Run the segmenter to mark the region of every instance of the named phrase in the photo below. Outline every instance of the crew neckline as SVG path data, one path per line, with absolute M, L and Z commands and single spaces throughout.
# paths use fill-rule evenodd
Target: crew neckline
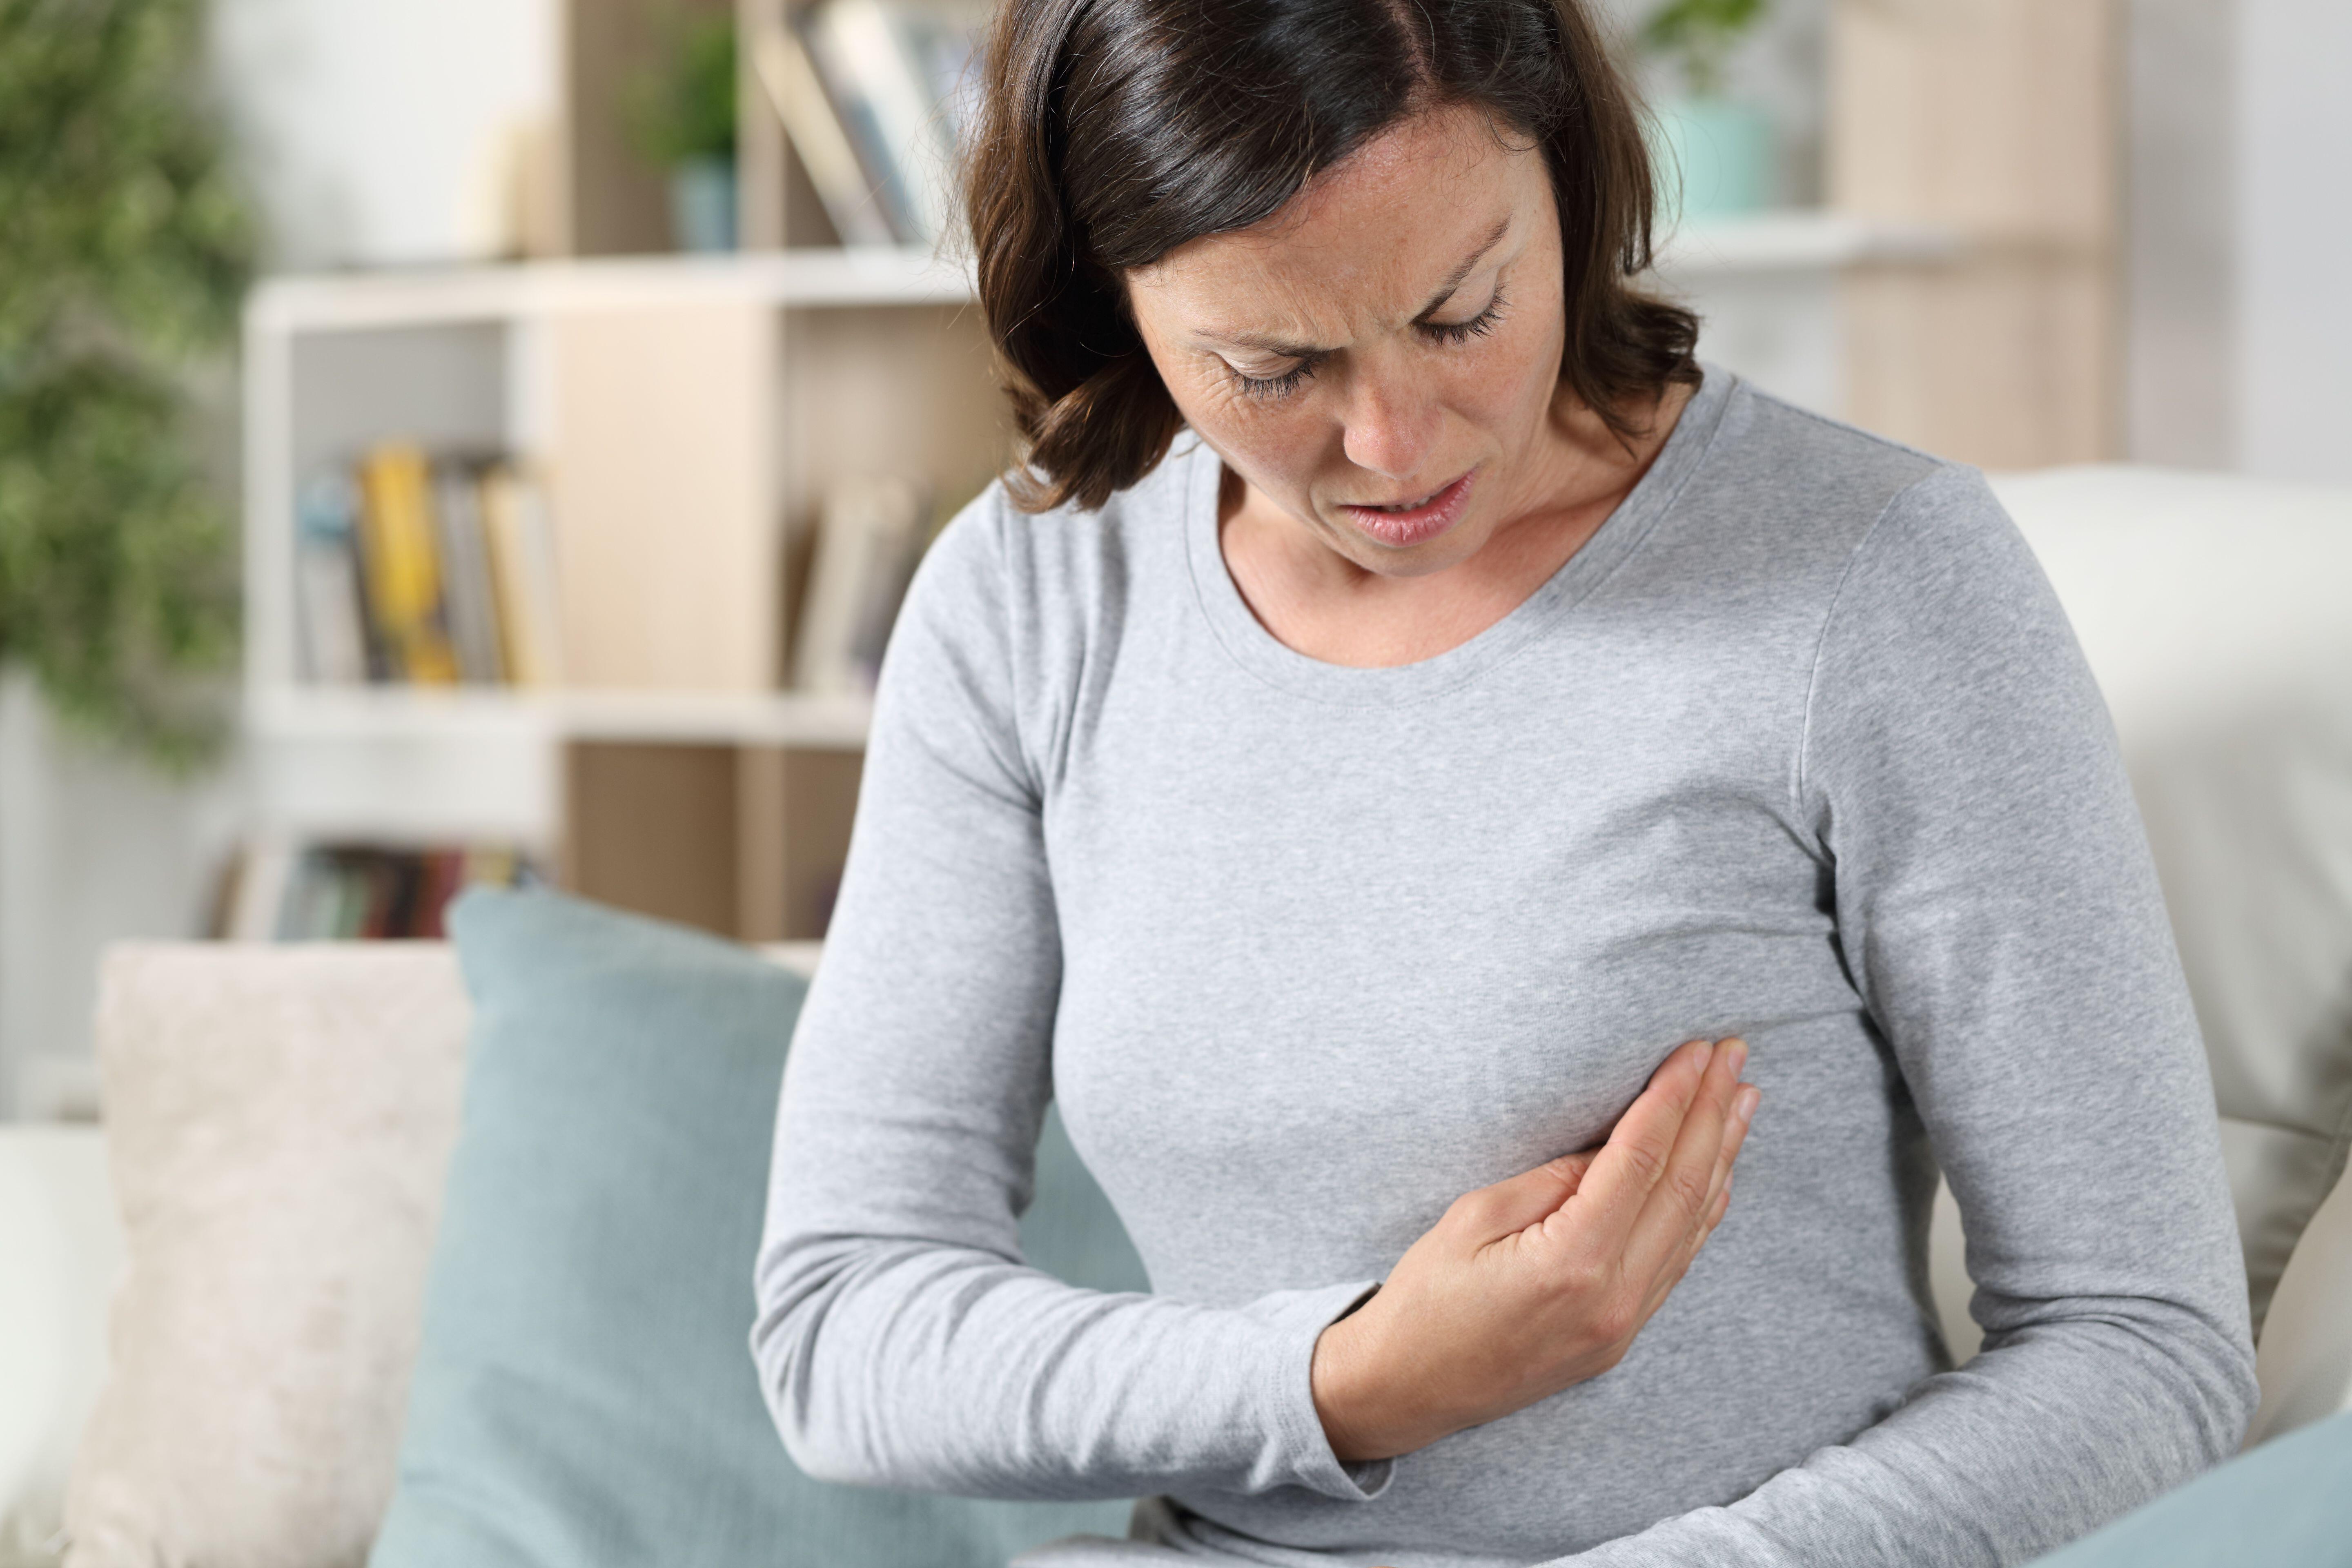
M 1192 448 L 1182 454 L 1183 516 L 1195 595 L 1220 645 L 1246 670 L 1275 686 L 1309 699 L 1345 706 L 1381 706 L 1421 700 L 1451 690 L 1478 677 L 1574 608 L 1647 534 L 1704 459 L 1738 379 L 1711 365 L 1702 365 L 1702 378 L 1649 469 L 1583 544 L 1510 612 L 1466 641 L 1424 659 L 1396 666 L 1358 667 L 1320 660 L 1284 644 L 1259 622 L 1232 577 L 1222 552 L 1218 515 L 1223 461 L 1195 435 Z

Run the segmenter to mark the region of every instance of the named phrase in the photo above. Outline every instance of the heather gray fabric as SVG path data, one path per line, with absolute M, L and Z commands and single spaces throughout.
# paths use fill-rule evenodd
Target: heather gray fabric
M 885 667 L 848 868 L 783 1084 L 753 1347 L 786 1446 L 812 1474 L 1008 1497 L 1164 1496 L 1137 1519 L 1162 1549 L 1070 1547 L 1053 1560 L 1499 1566 L 2020 1563 L 2233 1452 L 2254 1403 L 2246 1296 L 2198 1034 L 2106 715 L 2055 600 L 1979 476 L 1800 412 L 1711 371 L 1651 471 L 1592 540 L 1515 612 L 1459 648 L 1400 668 L 1341 668 L 1290 651 L 1258 626 L 1223 569 L 1215 532 L 1219 462 L 1192 442 L 1103 510 L 1021 517 L 991 491 L 952 523 L 921 567 Z M 1321 1435 L 1307 1387 L 1312 1342 L 1459 1194 L 1599 1140 L 1677 1041 L 1739 1031 L 1764 1094 L 1727 1220 L 1622 1364 L 1601 1378 L 1388 1464 L 1342 1467 Z M 1022 1267 L 1015 1229 L 1048 1097 L 1133 1234 L 1157 1294 L 1088 1294 Z M 1987 1352 L 1952 1373 L 1925 1299 L 1926 1212 L 1939 1160 L 1965 1212 Z

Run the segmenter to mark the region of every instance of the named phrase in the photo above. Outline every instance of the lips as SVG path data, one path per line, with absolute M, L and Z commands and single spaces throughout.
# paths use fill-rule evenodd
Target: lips
M 1407 548 L 1437 537 L 1451 528 L 1462 517 L 1476 470 L 1473 470 L 1432 493 L 1387 504 L 1341 504 L 1339 510 L 1359 530 L 1379 542 L 1396 548 Z

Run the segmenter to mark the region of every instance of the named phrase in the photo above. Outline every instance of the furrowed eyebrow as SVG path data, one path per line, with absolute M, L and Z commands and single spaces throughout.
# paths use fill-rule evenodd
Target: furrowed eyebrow
M 1454 291 L 1508 231 L 1512 218 L 1507 215 L 1498 221 L 1474 250 L 1447 277 L 1414 320 L 1416 325 L 1423 324 L 1450 300 Z M 1309 359 L 1329 352 L 1321 346 L 1298 344 L 1264 335 L 1248 333 L 1221 334 L 1203 334 L 1213 341 L 1234 347 L 1245 348 L 1288 358 Z

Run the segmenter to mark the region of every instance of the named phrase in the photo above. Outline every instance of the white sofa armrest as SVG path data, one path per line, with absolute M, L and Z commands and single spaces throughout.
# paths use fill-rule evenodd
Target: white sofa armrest
M 2249 1432 L 2247 1447 L 2352 1407 L 2352 1173 L 2339 1181 L 2305 1229 L 2283 1274 L 2258 1346 L 2257 1371 L 2263 1399 Z

